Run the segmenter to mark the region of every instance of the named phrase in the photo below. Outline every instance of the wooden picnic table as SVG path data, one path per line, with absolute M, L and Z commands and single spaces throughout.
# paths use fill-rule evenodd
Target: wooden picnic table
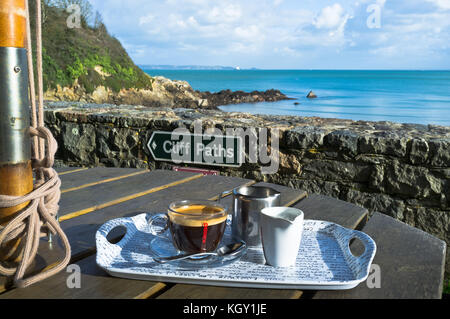
M 446 247 L 444 242 L 422 231 L 409 226 L 388 216 L 376 213 L 369 219 L 367 209 L 326 196 L 312 194 L 282 186 L 256 182 L 252 180 L 233 177 L 206 175 L 195 172 L 160 170 L 151 171 L 139 169 L 111 168 L 98 167 L 94 168 L 70 168 L 58 169 L 62 182 L 62 193 L 59 216 L 60 222 L 71 244 L 72 252 L 71 264 L 77 264 L 81 270 L 81 287 L 70 289 L 66 283 L 70 273 L 64 271 L 44 281 L 24 289 L 15 289 L 8 278 L 0 277 L 0 299 L 21 298 L 55 299 L 66 298 L 99 298 L 103 299 L 122 298 L 142 299 L 147 298 L 208 299 L 337 298 L 441 298 L 442 294 Z M 282 205 L 299 208 L 304 211 L 306 219 L 324 220 L 336 223 L 348 228 L 361 230 L 371 236 L 377 244 L 377 253 L 373 262 L 380 268 L 380 289 L 369 285 L 364 282 L 354 289 L 342 291 L 305 291 L 281 289 L 254 289 L 207 286 L 131 280 L 112 277 L 96 265 L 95 233 L 102 224 L 111 219 L 133 216 L 145 212 L 164 212 L 171 201 L 182 199 L 217 199 L 219 194 L 241 186 L 254 184 L 269 186 L 281 192 Z M 56 237 L 51 244 L 42 238 L 38 255 L 29 273 L 48 267 L 63 255 Z M 123 234 L 117 233 L 110 236 L 118 240 Z M 231 203 L 231 195 L 224 199 Z

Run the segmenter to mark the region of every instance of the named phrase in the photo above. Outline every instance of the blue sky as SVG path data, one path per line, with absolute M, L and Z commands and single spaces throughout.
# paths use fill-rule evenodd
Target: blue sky
M 450 69 L 450 0 L 340 0 L 334 1 L 312 0 L 149 0 L 89 0 L 96 10 L 101 12 L 110 33 L 119 39 L 137 64 L 210 65 L 239 66 L 243 68 L 255 67 L 269 69 Z

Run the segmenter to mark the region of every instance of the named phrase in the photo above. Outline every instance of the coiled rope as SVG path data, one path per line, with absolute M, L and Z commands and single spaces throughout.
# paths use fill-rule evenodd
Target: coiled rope
M 54 275 L 64 269 L 70 261 L 71 251 L 69 242 L 57 219 L 61 193 L 60 189 L 61 183 L 57 173 L 52 167 L 54 163 L 54 157 L 58 146 L 56 141 L 49 130 L 44 127 L 43 95 L 42 47 L 41 0 L 36 0 L 37 75 L 38 81 L 38 106 L 36 111 L 36 97 L 33 66 L 29 11 L 28 0 L 26 0 L 27 22 L 27 49 L 32 117 L 32 126 L 29 133 L 33 143 L 33 155 L 32 166 L 36 177 L 33 191 L 25 196 L 14 196 L 0 195 L 0 208 L 7 208 L 30 202 L 28 206 L 22 211 L 4 227 L 0 226 L 0 246 L 16 238 L 24 240 L 22 255 L 17 267 L 10 268 L 0 265 L 0 275 L 9 276 L 14 276 L 14 285 L 19 288 L 24 288 Z M 24 279 L 25 273 L 36 257 L 41 237 L 46 236 L 49 232 L 60 237 L 65 250 L 65 257 L 52 267 L 33 276 Z

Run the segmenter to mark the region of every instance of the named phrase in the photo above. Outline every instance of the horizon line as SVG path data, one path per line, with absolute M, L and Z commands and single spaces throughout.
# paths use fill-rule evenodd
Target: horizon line
M 321 68 L 306 68 L 302 69 L 298 68 L 273 68 L 241 67 L 240 66 L 238 70 L 236 67 L 216 65 L 174 65 L 164 64 L 160 65 L 150 64 L 135 64 L 139 67 L 155 67 L 170 66 L 176 68 L 188 67 L 209 68 L 215 68 L 213 67 L 222 68 L 226 68 L 233 69 L 231 71 L 253 71 L 257 70 L 264 71 L 319 71 L 450 71 L 450 69 L 419 68 L 417 69 L 399 68 L 401 69 L 391 68 L 357 68 L 353 69 L 349 68 L 339 68 L 335 69 Z M 158 70 L 177 70 L 175 69 L 164 69 L 162 68 Z M 198 70 L 201 71 L 210 71 L 208 70 Z

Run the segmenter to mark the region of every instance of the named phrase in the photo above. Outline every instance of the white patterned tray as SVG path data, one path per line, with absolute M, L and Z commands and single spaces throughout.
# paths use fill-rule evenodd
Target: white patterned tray
M 184 269 L 172 264 L 158 264 L 153 259 L 150 244 L 155 242 L 155 237 L 148 232 L 147 219 L 150 214 L 142 214 L 133 217 L 116 219 L 109 221 L 99 228 L 96 234 L 97 253 L 96 260 L 98 265 L 113 276 L 132 279 L 221 286 L 284 289 L 299 289 L 330 290 L 351 289 L 367 279 L 370 267 L 376 251 L 376 245 L 372 238 L 361 232 L 348 229 L 333 223 L 321 221 L 305 220 L 304 227 L 300 249 L 295 266 L 284 268 L 278 268 L 266 265 L 262 248 L 249 248 L 243 257 L 231 263 L 212 268 L 204 267 Z M 110 231 L 119 226 L 125 226 L 128 230 L 123 239 L 117 244 L 111 244 L 106 237 Z M 354 257 L 349 248 L 350 241 L 355 238 L 361 240 L 365 247 L 364 253 L 358 257 Z M 230 235 L 230 229 L 228 225 L 223 239 Z

